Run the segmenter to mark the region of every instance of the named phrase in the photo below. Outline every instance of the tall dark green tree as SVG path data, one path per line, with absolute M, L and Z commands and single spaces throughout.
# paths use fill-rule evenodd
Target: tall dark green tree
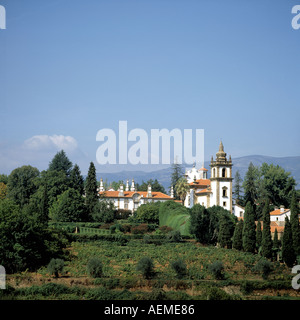
M 295 250 L 294 252 L 293 244 L 292 231 L 291 224 L 287 216 L 285 219 L 285 224 L 283 236 L 282 241 L 282 258 L 288 267 L 292 267 L 296 259 Z
M 272 248 L 273 252 L 273 257 L 276 261 L 277 258 L 277 255 L 280 249 L 280 241 L 279 241 L 277 228 L 276 228 L 274 233 L 273 246 Z
M 262 241 L 262 248 L 261 252 L 262 256 L 269 259 L 272 258 L 272 242 L 270 226 L 270 216 L 269 201 L 266 201 L 264 206 L 263 213 L 263 222 Z
M 174 195 L 175 199 L 179 200 L 179 197 L 176 192 L 175 187 L 180 178 L 182 178 L 183 174 L 183 170 L 181 165 L 175 161 L 172 165 L 171 185 L 173 187 Z
M 253 207 L 250 201 L 248 201 L 245 208 L 244 216 L 243 237 L 243 249 L 244 251 L 254 253 L 256 248 L 256 229 L 254 213 Z
M 254 166 L 252 162 L 249 163 L 248 169 L 245 176 L 243 184 L 244 192 L 244 201 L 245 203 L 250 202 L 253 207 L 256 203 L 256 200 L 258 196 L 258 183 L 259 173 L 258 169 Z
M 297 202 L 296 193 L 294 192 L 292 196 L 291 204 L 290 208 L 291 212 L 290 220 L 292 232 L 293 244 L 294 251 L 296 256 L 299 256 L 300 254 L 300 238 L 299 219 L 299 212 L 300 214 L 299 206 Z
M 218 241 L 219 245 L 223 248 L 231 248 L 232 244 L 231 238 L 232 236 L 228 219 L 225 218 L 225 216 L 221 216 L 220 219 L 219 224 Z
M 76 163 L 70 173 L 70 187 L 76 190 L 81 194 L 79 195 L 84 195 L 84 180 L 79 167 Z
M 21 207 L 29 203 L 30 197 L 36 192 L 38 188 L 37 183 L 37 179 L 40 173 L 38 169 L 29 165 L 14 169 L 8 177 L 8 185 L 7 183 L 8 191 L 8 198 L 12 200 Z
M 243 231 L 243 220 L 241 219 L 235 226 L 235 228 L 233 236 L 233 240 L 232 247 L 237 250 L 242 250 L 243 248 L 243 241 L 242 237 Z
M 88 217 L 92 217 L 94 211 L 99 199 L 97 188 L 96 169 L 94 163 L 90 161 L 90 164 L 87 177 L 86 179 L 85 192 L 86 197 L 85 198 L 85 202 L 87 210 Z
M 242 192 L 242 184 L 243 180 L 242 179 L 239 170 L 237 170 L 235 175 L 234 182 L 233 193 L 237 203 L 241 205 L 243 205 Z
M 68 158 L 64 150 L 59 151 L 61 152 L 56 153 L 56 154 L 53 158 L 49 164 L 49 166 L 48 170 L 51 171 L 63 171 L 66 175 L 68 178 L 70 175 L 72 167 L 72 163 Z
M 260 252 L 260 249 L 262 241 L 262 233 L 261 222 L 259 219 L 256 226 L 256 243 L 257 251 Z

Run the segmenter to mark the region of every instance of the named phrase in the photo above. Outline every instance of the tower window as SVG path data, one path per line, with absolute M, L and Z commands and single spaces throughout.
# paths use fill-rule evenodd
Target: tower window
M 222 171 L 222 177 L 226 177 L 226 168 L 223 168 Z
M 215 177 L 215 167 L 213 170 L 213 177 Z
M 222 195 L 223 197 L 227 197 L 227 187 L 223 187 L 222 190 Z
M 223 202 L 223 207 L 226 207 L 226 201 Z

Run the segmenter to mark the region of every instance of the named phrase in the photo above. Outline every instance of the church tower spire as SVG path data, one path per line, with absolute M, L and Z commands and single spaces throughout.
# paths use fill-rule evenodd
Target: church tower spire
M 231 212 L 232 212 L 232 162 L 231 157 L 227 161 L 227 155 L 224 150 L 224 146 L 221 140 L 220 142 L 218 151 L 216 154 L 216 158 L 214 161 L 212 156 L 210 165 L 211 169 L 211 188 L 213 192 L 213 200 L 211 205 L 218 205 L 223 207 Z

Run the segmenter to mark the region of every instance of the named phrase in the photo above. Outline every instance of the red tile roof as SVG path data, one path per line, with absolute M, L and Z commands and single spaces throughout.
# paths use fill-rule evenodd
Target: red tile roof
M 148 192 L 146 191 L 124 191 L 124 196 L 120 196 L 123 197 L 130 198 L 134 195 L 133 194 L 137 193 L 145 198 L 149 198 L 147 196 Z M 102 192 L 99 192 L 99 194 L 109 198 L 119 198 L 119 191 L 106 191 Z M 168 199 L 172 200 L 173 198 L 170 197 L 170 196 L 160 192 L 153 192 L 152 190 L 152 197 L 150 198 L 159 199 Z
M 209 179 L 200 179 L 196 180 L 194 183 L 194 181 L 188 184 L 191 186 L 201 186 L 205 187 L 210 186 L 211 183 Z
M 286 213 L 291 210 L 287 209 L 284 209 L 284 210 L 282 213 L 280 209 L 277 209 L 275 210 L 271 212 L 270 211 L 270 215 L 281 215 Z

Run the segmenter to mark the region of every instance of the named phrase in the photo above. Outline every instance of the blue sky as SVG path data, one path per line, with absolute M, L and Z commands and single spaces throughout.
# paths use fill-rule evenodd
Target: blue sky
M 235 157 L 257 154 L 279 157 L 300 155 L 300 101 L 299 97 L 300 79 L 300 29 L 294 30 L 291 25 L 292 16 L 291 9 L 298 1 L 194 0 L 56 0 L 0 0 L 0 4 L 6 8 L 7 29 L 0 31 L 0 102 L 1 120 L 0 133 L 0 173 L 9 173 L 12 169 L 28 163 L 43 170 L 58 150 L 64 148 L 73 163 L 78 163 L 85 175 L 91 160 L 95 163 L 98 172 L 138 168 L 155 170 L 158 166 L 99 166 L 96 161 L 96 151 L 100 144 L 96 139 L 97 131 L 103 128 L 110 128 L 118 132 L 119 120 L 128 120 L 128 129 L 141 128 L 150 133 L 150 129 L 205 129 L 205 160 L 216 153 L 221 138 L 227 153 Z

